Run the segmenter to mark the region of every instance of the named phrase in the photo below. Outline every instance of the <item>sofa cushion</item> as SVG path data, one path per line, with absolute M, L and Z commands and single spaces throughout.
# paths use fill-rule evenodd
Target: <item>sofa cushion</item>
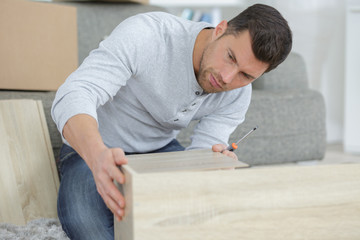
M 306 70 L 306 66 L 304 60 L 300 54 L 294 52 L 291 52 L 286 60 L 275 69 L 265 74 L 253 82 L 253 89 L 272 90 L 282 90 L 295 89 L 299 90 L 308 89 L 308 79 Z

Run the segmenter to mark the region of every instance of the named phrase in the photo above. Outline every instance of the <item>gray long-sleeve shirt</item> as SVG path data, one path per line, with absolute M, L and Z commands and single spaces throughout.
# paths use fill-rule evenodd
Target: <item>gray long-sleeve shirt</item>
M 60 132 L 71 117 L 78 114 L 87 114 L 97 119 L 99 130 L 105 144 L 109 147 L 120 147 L 126 152 L 146 152 L 161 148 L 175 138 L 180 129 L 185 127 L 194 119 L 199 120 L 192 137 L 192 144 L 186 149 L 209 148 L 215 144 L 221 143 L 226 144 L 230 135 L 239 123 L 244 122 L 245 114 L 249 106 L 251 95 L 251 85 L 226 92 L 206 94 L 197 82 L 194 71 L 192 59 L 195 40 L 200 31 L 210 25 L 206 23 L 197 23 L 182 19 L 166 13 L 155 12 L 138 15 L 129 18 L 118 25 L 108 38 L 101 42 L 98 49 L 93 50 L 76 71 L 70 75 L 63 85 L 58 90 L 52 108 L 52 116 Z

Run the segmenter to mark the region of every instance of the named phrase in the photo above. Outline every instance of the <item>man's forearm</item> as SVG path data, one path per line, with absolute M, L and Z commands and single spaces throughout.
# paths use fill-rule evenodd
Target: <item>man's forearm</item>
M 97 123 L 95 119 L 89 115 L 85 114 L 78 114 L 69 119 L 65 125 L 63 129 L 63 136 L 68 142 L 79 154 L 85 161 L 92 170 L 93 161 L 97 158 L 96 157 L 107 148 L 103 142 L 100 134 L 98 130 Z
M 80 155 L 86 162 L 93 174 L 97 189 L 98 192 L 103 199 L 106 205 L 114 214 L 116 218 L 120 221 L 124 215 L 125 200 L 124 198 L 114 184 L 114 180 L 122 184 L 125 182 L 125 178 L 117 166 L 128 163 L 123 151 L 119 148 L 107 148 L 103 142 L 100 134 L 98 130 L 97 123 L 95 119 L 89 115 L 83 114 L 79 114 L 69 119 L 65 125 L 63 131 L 63 135 L 69 143 Z

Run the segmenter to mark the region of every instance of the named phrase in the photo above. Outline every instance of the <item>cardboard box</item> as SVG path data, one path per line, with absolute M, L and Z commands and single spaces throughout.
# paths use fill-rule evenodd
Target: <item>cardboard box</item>
M 1 34 L 0 43 L 0 89 L 37 90 L 55 90 L 63 83 L 70 73 L 74 71 L 78 65 L 77 29 L 76 8 L 49 3 L 42 3 L 23 0 L 0 0 L 0 30 Z

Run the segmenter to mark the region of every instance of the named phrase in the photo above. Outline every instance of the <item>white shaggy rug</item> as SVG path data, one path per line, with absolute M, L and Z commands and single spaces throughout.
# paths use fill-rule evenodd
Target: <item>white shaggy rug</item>
M 24 226 L 19 226 L 11 224 L 5 223 L 0 223 L 0 239 L 3 240 L 70 240 L 63 231 L 61 227 L 60 223 L 58 219 L 37 219 L 29 222 Z

